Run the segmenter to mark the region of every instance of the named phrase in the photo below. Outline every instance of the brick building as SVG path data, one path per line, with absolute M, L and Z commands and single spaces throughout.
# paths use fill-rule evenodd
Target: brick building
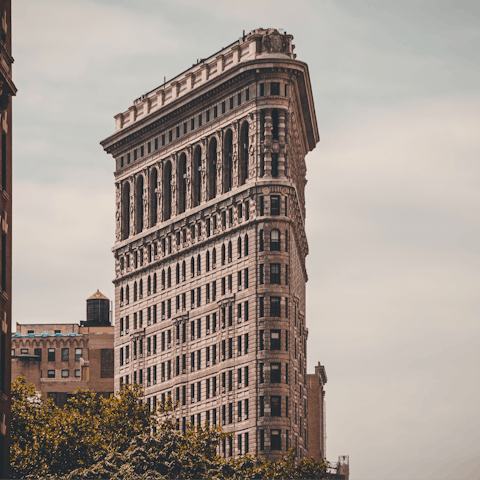
M 306 348 L 308 331 L 305 322 L 306 257 L 308 250 L 305 228 L 305 155 L 315 147 L 319 139 L 307 64 L 296 60 L 292 35 L 272 29 L 257 29 L 138 99 L 127 110 L 115 116 L 115 133 L 100 143 L 115 159 L 116 216 L 115 269 L 115 387 L 136 381 L 144 387 L 146 399 L 151 405 L 170 396 L 179 403 L 176 413 L 182 430 L 189 422 L 219 424 L 236 436 L 221 445 L 220 453 L 227 456 L 258 452 L 274 461 L 292 445 L 302 457 L 318 447 L 308 446 Z
M 109 300 L 98 291 L 87 300 L 87 320 L 76 324 L 69 323 L 59 324 L 16 324 L 16 332 L 12 338 L 12 378 L 22 375 L 26 377 L 27 383 L 34 383 L 36 388 L 46 398 L 52 398 L 60 407 L 65 404 L 69 395 L 77 389 L 90 389 L 107 397 L 114 392 L 114 327 L 110 325 L 109 314 Z
M 11 55 L 12 50 L 11 23 L 11 0 L 4 0 L 0 6 L 0 125 L 1 133 L 0 206 L 1 253 L 0 260 L 0 389 L 0 478 L 8 478 L 9 474 L 10 454 L 10 417 L 11 373 L 10 346 L 11 340 L 12 248 L 12 114 L 11 97 L 15 95 L 17 90 L 12 79 L 12 69 L 13 59 Z

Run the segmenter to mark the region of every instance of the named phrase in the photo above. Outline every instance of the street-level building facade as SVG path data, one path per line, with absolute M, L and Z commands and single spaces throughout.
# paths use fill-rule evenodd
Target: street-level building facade
M 257 452 L 274 460 L 294 445 L 300 457 L 309 454 L 308 444 L 305 300 L 307 241 L 305 231 L 306 154 L 314 148 L 319 138 L 307 64 L 296 60 L 292 35 L 272 29 L 257 29 L 137 100 L 129 109 L 115 116 L 115 133 L 100 143 L 115 159 L 116 216 L 115 271 L 115 390 L 123 383 L 141 383 L 150 406 L 169 397 L 178 404 L 176 411 L 180 429 L 206 421 L 236 435 L 219 447 L 225 457 Z
M 33 324 L 16 324 L 16 331 L 12 337 L 12 377 L 25 376 L 27 384 L 34 384 L 36 389 L 46 399 L 50 398 L 59 406 L 63 406 L 74 391 L 78 389 L 90 389 L 103 396 L 107 397 L 114 393 L 114 329 L 109 318 L 109 300 L 98 291 L 87 300 L 87 320 L 79 323 Z

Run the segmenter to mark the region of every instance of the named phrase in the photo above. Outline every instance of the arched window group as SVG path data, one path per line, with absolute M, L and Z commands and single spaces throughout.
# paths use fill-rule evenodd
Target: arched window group
M 183 213 L 186 209 L 186 175 L 187 171 L 186 164 L 186 156 L 184 152 L 180 156 L 178 163 L 178 195 L 179 193 L 178 202 L 179 202 L 178 207 L 178 213 Z
M 128 181 L 123 184 L 122 195 L 122 205 L 121 218 L 122 216 L 121 236 L 122 240 L 128 238 L 130 233 L 130 184 Z
M 233 136 L 232 132 L 229 128 L 225 134 L 224 141 L 223 164 L 223 192 L 227 192 L 231 190 L 232 186 L 233 155 Z
M 248 177 L 248 162 L 249 152 L 248 154 L 249 146 L 249 126 L 246 120 L 242 125 L 240 132 L 240 143 L 239 150 L 240 154 L 239 169 L 239 184 L 241 185 L 245 184 Z
M 171 218 L 172 211 L 171 181 L 172 183 L 172 165 L 170 161 L 167 161 L 164 166 L 163 179 L 163 186 L 162 190 L 163 194 L 163 221 L 167 220 Z
M 200 205 L 201 201 L 201 158 L 202 152 L 200 146 L 196 146 L 193 157 L 193 180 L 192 184 L 193 188 L 193 207 Z
M 150 197 L 149 204 L 150 228 L 151 227 L 155 226 L 157 222 L 158 210 L 157 188 L 158 182 L 158 172 L 156 168 L 153 168 L 150 173 L 150 182 L 149 193 Z
M 212 137 L 209 142 L 208 159 L 208 199 L 212 199 L 216 197 L 217 181 L 217 141 L 215 137 Z

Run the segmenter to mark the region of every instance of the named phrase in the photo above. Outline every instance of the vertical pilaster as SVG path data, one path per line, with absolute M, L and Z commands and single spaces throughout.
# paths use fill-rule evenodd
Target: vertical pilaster
M 239 122 L 235 121 L 232 126 L 232 173 L 231 171 L 232 179 L 232 188 L 238 187 L 239 181 L 239 126 Z
M 285 166 L 285 125 L 286 113 L 284 109 L 279 109 L 279 143 L 278 168 L 278 173 L 279 177 L 283 177 L 286 175 Z
M 271 177 L 271 156 L 272 134 L 272 109 L 265 109 L 264 134 L 264 177 Z
M 188 146 L 185 152 L 186 158 L 186 176 L 187 174 L 186 181 L 186 210 L 191 209 L 193 205 L 193 190 L 192 186 L 193 178 L 193 168 L 194 170 L 193 161 L 193 146 Z
M 202 188 L 201 193 L 201 203 L 207 201 L 207 175 L 208 169 L 207 162 L 208 142 L 208 138 L 202 138 L 201 157 L 201 170 L 200 175 Z

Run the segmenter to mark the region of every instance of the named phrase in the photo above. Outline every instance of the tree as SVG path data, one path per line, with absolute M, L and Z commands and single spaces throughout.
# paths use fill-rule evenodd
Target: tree
M 12 384 L 12 474 L 13 478 L 58 479 L 105 479 L 118 480 L 126 478 L 134 480 L 167 479 L 252 479 L 327 478 L 325 463 L 307 459 L 296 460 L 293 448 L 277 462 L 271 462 L 258 455 L 246 455 L 227 460 L 217 454 L 217 448 L 220 442 L 230 436 L 219 427 L 189 425 L 185 433 L 181 432 L 174 416 L 175 408 L 170 399 L 152 412 L 142 401 L 143 392 L 138 385 L 123 387 L 117 394 L 106 399 L 89 390 L 76 390 L 63 409 L 56 407 L 51 400 L 44 401 L 32 385 L 27 385 L 24 377 L 18 377 Z

